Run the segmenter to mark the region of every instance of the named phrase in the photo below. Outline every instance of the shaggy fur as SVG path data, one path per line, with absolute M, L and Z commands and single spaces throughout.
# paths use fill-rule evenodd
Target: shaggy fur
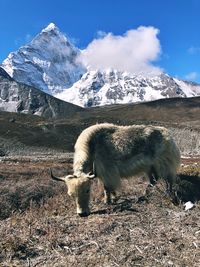
M 82 214 L 89 213 L 89 198 L 85 197 L 86 191 L 88 195 L 90 187 L 90 183 L 86 184 L 85 179 L 90 178 L 89 173 L 91 172 L 103 181 L 105 192 L 105 202 L 110 204 L 112 195 L 115 196 L 115 191 L 120 185 L 121 178 L 130 177 L 140 173 L 146 173 L 149 178 L 151 184 L 154 184 L 159 178 L 163 178 L 167 182 L 169 191 L 172 191 L 172 186 L 175 181 L 177 169 L 180 162 L 180 152 L 170 135 L 167 129 L 163 127 L 147 126 L 142 125 L 124 126 L 120 126 L 105 123 L 94 125 L 84 130 L 79 136 L 75 145 L 74 162 L 74 171 L 73 178 L 66 177 L 65 180 L 69 191 L 73 191 L 75 195 L 77 206 L 77 213 Z
M 119 186 L 121 177 L 130 177 L 142 172 L 147 174 L 152 182 L 152 177 L 157 180 L 159 178 L 163 178 L 170 184 L 172 184 L 176 175 L 177 169 L 180 163 L 180 152 L 170 135 L 167 129 L 163 127 L 147 126 L 142 125 L 126 126 L 119 126 L 112 124 L 97 124 L 84 130 L 78 138 L 75 145 L 74 164 L 74 174 L 78 176 L 82 173 L 87 173 L 91 171 L 95 172 L 96 176 L 102 179 L 106 187 L 110 188 L 111 191 L 115 190 Z

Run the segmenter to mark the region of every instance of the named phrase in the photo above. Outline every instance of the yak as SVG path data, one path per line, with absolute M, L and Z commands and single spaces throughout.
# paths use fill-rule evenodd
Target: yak
M 145 173 L 149 178 L 150 184 L 154 185 L 159 178 L 163 178 L 166 182 L 168 191 L 171 192 L 176 179 L 176 175 L 180 162 L 180 153 L 178 148 L 167 129 L 163 127 L 155 126 L 136 125 L 126 126 L 122 126 L 106 123 L 102 123 L 91 126 L 82 131 L 77 140 L 75 146 L 73 165 L 73 174 L 62 177 L 56 177 L 51 173 L 52 179 L 66 182 L 68 189 L 68 195 L 74 197 L 77 209 L 77 213 L 81 216 L 88 216 L 90 213 L 89 205 L 91 180 L 96 177 L 102 180 L 104 187 L 105 203 L 109 204 L 116 195 L 116 191 L 120 185 L 121 178 L 128 178 L 140 173 Z

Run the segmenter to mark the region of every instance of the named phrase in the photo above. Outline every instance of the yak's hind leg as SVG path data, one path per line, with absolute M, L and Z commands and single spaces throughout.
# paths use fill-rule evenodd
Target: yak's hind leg
M 150 182 L 147 187 L 145 193 L 146 196 L 150 195 L 150 194 L 152 190 L 156 184 L 159 178 L 159 177 L 154 167 L 151 167 L 151 168 L 147 175 L 148 175 L 149 181 Z
M 176 177 L 177 177 L 175 172 L 171 172 L 166 176 L 166 180 L 167 190 L 172 197 L 173 191 L 173 187 L 176 181 Z

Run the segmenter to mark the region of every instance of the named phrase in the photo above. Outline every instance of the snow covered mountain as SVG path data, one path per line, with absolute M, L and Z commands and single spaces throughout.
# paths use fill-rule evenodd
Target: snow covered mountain
M 152 77 L 153 76 L 136 75 L 111 69 L 102 71 L 98 70 L 94 71 L 88 71 L 77 59 L 82 51 L 72 45 L 63 33 L 51 22 L 46 28 L 41 31 L 30 43 L 22 47 L 17 51 L 9 54 L 8 58 L 3 61 L 2 66 L 14 80 L 37 88 L 62 100 L 84 107 L 99 106 L 111 104 L 127 103 L 156 100 L 162 98 L 200 96 L 200 85 L 176 79 L 164 74 Z
M 165 74 L 162 74 L 158 76 L 150 77 L 139 76 L 128 73 L 111 70 L 105 71 L 90 71 L 83 75 L 81 79 L 74 84 L 71 88 L 65 90 L 61 93 L 54 95 L 58 98 L 84 107 L 99 106 L 111 104 L 117 104 L 137 102 L 146 101 L 150 101 L 163 98 L 182 97 L 188 97 L 200 95 L 200 85 L 175 79 Z
M 46 27 L 28 44 L 21 47 L 18 51 L 10 53 L 8 57 L 3 61 L 2 66 L 11 77 L 17 81 L 25 84 L 30 85 L 42 90 L 47 93 L 54 95 L 55 93 L 62 92 L 63 88 L 71 87 L 73 83 L 80 79 L 81 75 L 86 71 L 83 66 L 76 62 L 77 57 L 81 51 L 74 47 L 68 40 L 64 34 L 59 31 L 55 24 L 51 23 Z

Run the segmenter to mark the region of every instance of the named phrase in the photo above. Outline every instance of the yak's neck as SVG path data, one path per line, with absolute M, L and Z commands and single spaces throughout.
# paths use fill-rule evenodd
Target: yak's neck
M 75 153 L 74 158 L 74 165 L 73 163 L 74 174 L 77 174 L 78 176 L 82 173 L 84 173 L 86 174 L 93 171 L 93 159 L 92 155 L 87 153 L 84 151 L 79 151 Z
M 106 124 L 97 124 L 85 129 L 80 135 L 77 140 L 75 145 L 74 162 L 74 173 L 83 173 L 81 172 L 87 173 L 94 170 L 93 169 L 94 154 L 96 143 L 98 142 L 97 140 L 100 136 L 105 134 L 107 131 L 111 132 L 117 127 L 114 125 L 104 123 Z

